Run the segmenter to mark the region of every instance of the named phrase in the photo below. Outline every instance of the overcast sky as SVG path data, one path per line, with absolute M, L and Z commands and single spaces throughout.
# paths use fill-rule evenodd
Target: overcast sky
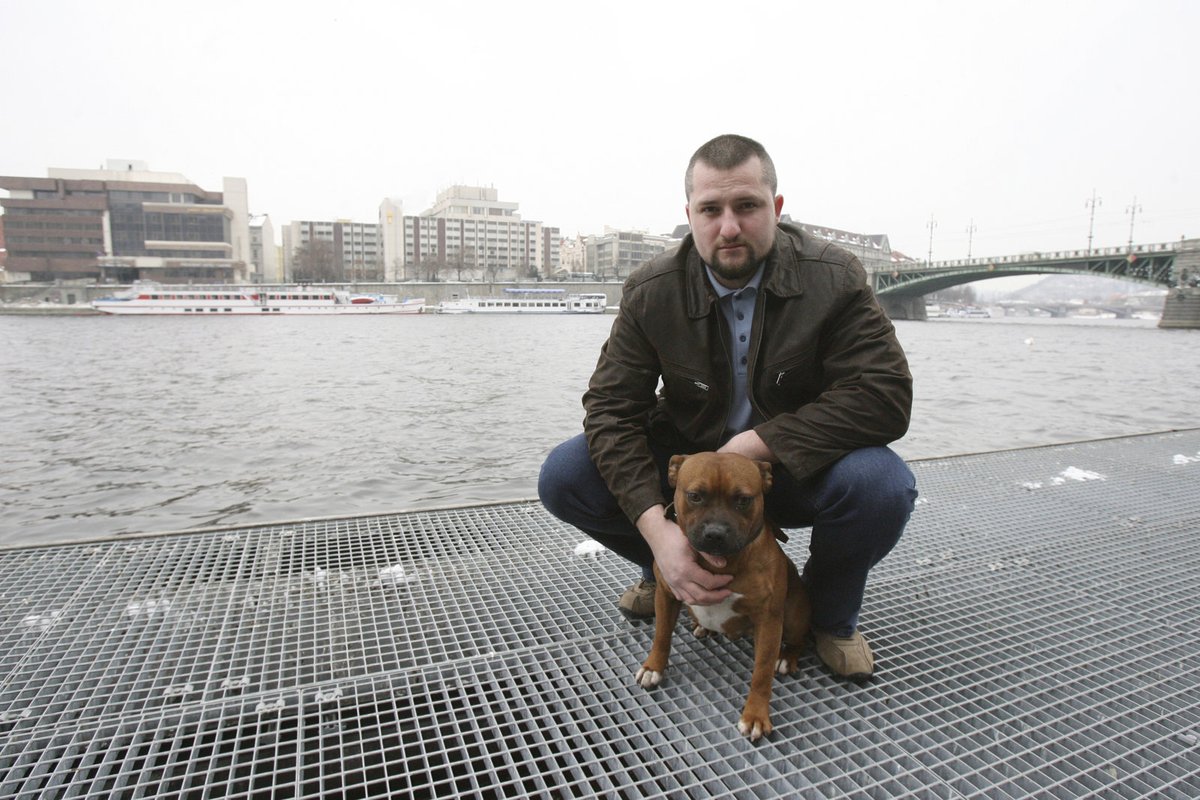
M 1200 236 L 1199 2 L 846 2 L 842 3 L 638 2 L 279 3 L 241 2 L 0 2 L 5 77 L 0 92 L 0 175 L 44 176 L 48 167 L 99 168 L 108 158 L 137 159 L 217 191 L 224 175 L 246 177 L 252 213 L 269 213 L 277 229 L 292 219 L 349 219 L 374 223 L 382 197 L 399 197 L 410 215 L 428 209 L 439 190 L 456 183 L 493 186 L 527 218 L 559 227 L 564 235 L 601 232 L 605 225 L 664 233 L 685 220 L 682 173 L 694 148 L 717 134 L 736 131 L 762 141 L 776 161 L 785 211 L 801 221 L 889 236 L 893 248 L 924 259 L 933 216 L 933 258 L 964 258 L 973 223 L 973 256 L 1086 247 L 1092 191 L 1100 198 L 1095 217 L 1095 246 L 1124 245 L 1136 196 L 1135 241 L 1152 243 Z

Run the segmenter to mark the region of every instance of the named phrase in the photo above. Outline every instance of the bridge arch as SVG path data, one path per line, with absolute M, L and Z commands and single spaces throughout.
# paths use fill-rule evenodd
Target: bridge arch
M 1163 287 L 1177 286 L 1180 282 L 1175 260 L 1182 242 L 1127 247 L 1025 254 L 1020 255 L 927 263 L 921 262 L 896 266 L 890 271 L 885 270 L 872 273 L 873 287 L 882 304 L 893 319 L 925 319 L 923 296 L 954 286 L 992 278 L 1041 274 L 1078 274 L 1105 277 Z

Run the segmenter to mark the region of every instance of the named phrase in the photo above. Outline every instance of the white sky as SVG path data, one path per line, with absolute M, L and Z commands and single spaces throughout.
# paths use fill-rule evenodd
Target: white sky
M 390 3 L 132 2 L 43 2 L 0 0 L 0 36 L 5 76 L 0 94 L 0 175 L 44 176 L 48 167 L 99 168 L 107 158 L 137 159 L 217 191 L 225 174 L 247 178 L 252 213 L 269 213 L 277 229 L 292 219 L 376 220 L 380 199 L 399 196 L 410 215 L 428 209 L 438 191 L 454 183 L 495 186 L 504 200 L 520 202 L 521 216 L 559 227 L 564 235 L 600 232 L 605 225 L 665 232 L 684 221 L 682 173 L 694 148 L 719 133 L 739 132 L 762 141 L 776 161 L 786 212 L 803 221 L 889 236 L 894 248 L 924 259 L 933 215 L 933 258 L 964 258 L 973 219 L 973 256 L 1086 247 L 1091 191 L 1101 198 L 1095 221 L 1095 246 L 1123 245 L 1129 237 L 1129 208 L 1137 198 L 1134 239 L 1144 243 L 1200 236 L 1199 2 L 1145 1 L 738 3 L 603 0 L 587 4 L 526 2 Z

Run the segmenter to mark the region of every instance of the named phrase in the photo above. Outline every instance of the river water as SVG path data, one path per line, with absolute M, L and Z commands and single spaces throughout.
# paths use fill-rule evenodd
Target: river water
M 383 318 L 69 318 L 0 316 L 0 544 L 75 540 L 117 533 L 146 532 L 439 507 L 534 497 L 539 463 L 551 446 L 582 429 L 581 395 L 613 317 L 423 316 Z M 897 323 L 915 377 L 916 395 L 911 431 L 895 448 L 912 459 L 1200 426 L 1200 331 L 1158 330 L 1150 320 L 996 319 Z

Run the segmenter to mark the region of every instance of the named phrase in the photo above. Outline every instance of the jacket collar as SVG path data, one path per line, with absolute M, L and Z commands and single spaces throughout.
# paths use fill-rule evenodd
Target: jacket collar
M 774 245 L 766 260 L 767 264 L 762 280 L 761 289 L 779 297 L 799 297 L 804 291 L 800 261 L 797 254 L 804 248 L 805 236 L 798 227 L 790 223 L 780 223 L 777 227 Z M 689 318 L 695 319 L 707 316 L 718 299 L 705 273 L 705 266 L 694 245 L 693 235 L 689 232 L 681 243 L 679 252 L 682 259 L 686 277 L 686 308 Z

